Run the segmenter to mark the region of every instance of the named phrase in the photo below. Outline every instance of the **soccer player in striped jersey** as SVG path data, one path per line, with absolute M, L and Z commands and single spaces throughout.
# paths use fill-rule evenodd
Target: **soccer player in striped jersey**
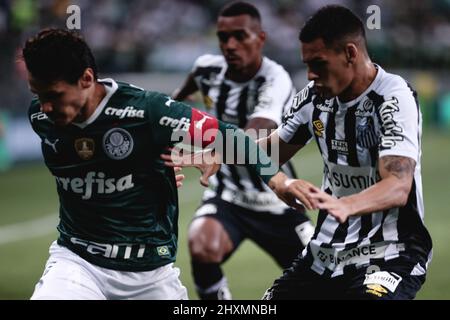
M 280 198 L 290 200 L 283 193 L 287 190 L 297 190 L 303 205 L 309 209 L 320 209 L 315 232 L 307 247 L 302 253 L 264 295 L 263 299 L 413 299 L 424 282 L 432 254 L 432 240 L 424 224 L 424 211 L 421 178 L 421 116 L 416 93 L 402 77 L 384 71 L 382 67 L 372 62 L 367 51 L 364 25 L 356 15 L 345 7 L 333 5 L 323 7 L 310 18 L 300 32 L 302 59 L 307 66 L 310 83 L 294 97 L 293 104 L 282 125 L 270 136 L 257 141 L 263 145 L 278 146 L 280 163 L 287 161 L 308 142 L 315 141 L 322 156 L 324 164 L 322 189 L 317 188 L 305 180 L 292 181 L 287 177 L 280 176 L 277 182 L 286 186 L 275 191 Z M 198 167 L 205 173 L 208 165 Z
M 198 294 L 203 299 L 231 299 L 226 279 L 220 266 L 235 252 L 243 240 L 250 239 L 271 255 L 281 267 L 286 268 L 307 244 L 314 230 L 312 224 L 303 211 L 297 211 L 289 207 L 276 196 L 272 190 L 246 168 L 232 165 L 222 165 L 220 171 L 210 179 L 212 188 L 204 192 L 202 203 L 196 212 L 189 230 L 189 244 L 194 280 Z M 213 108 L 218 119 L 235 125 L 248 131 L 265 129 L 267 137 L 270 130 L 275 130 L 281 123 L 283 113 L 291 104 L 295 91 L 291 78 L 282 66 L 262 55 L 262 50 L 266 35 L 262 29 L 260 13 L 253 5 L 243 2 L 236 2 L 226 6 L 221 10 L 217 22 L 217 34 L 222 55 L 203 55 L 196 60 L 193 69 L 182 88 L 174 95 L 174 99 L 184 100 L 195 92 L 200 91 L 206 108 Z M 290 178 L 295 176 L 292 165 L 288 163 L 282 168 Z
M 39 135 L 45 163 L 55 179 L 60 205 L 59 238 L 50 246 L 50 256 L 42 276 L 35 288 L 32 299 L 187 299 L 187 290 L 179 281 L 179 269 L 172 266 L 177 254 L 178 220 L 177 182 L 173 170 L 165 166 L 160 154 L 184 137 L 200 137 L 201 147 L 209 145 L 217 138 L 226 134 L 244 142 L 244 162 L 251 172 L 276 189 L 278 179 L 275 170 L 270 171 L 271 162 L 266 153 L 259 148 L 252 139 L 236 128 L 162 94 L 149 91 L 110 79 L 99 79 L 94 57 L 86 42 L 76 33 L 63 30 L 47 29 L 28 39 L 23 50 L 23 56 L 29 75 L 29 87 L 36 95 L 29 108 L 29 117 L 32 128 Z M 250 155 L 259 153 L 258 162 L 250 161 Z
M 367 50 L 363 22 L 348 9 L 338 6 L 328 6 L 321 9 L 307 21 L 300 33 L 303 62 L 307 65 L 310 84 L 296 95 L 293 105 L 283 124 L 272 138 L 280 138 L 281 162 L 311 141 L 315 141 L 323 158 L 324 168 L 322 191 L 310 186 L 303 189 L 305 205 L 320 209 L 315 233 L 306 250 L 267 292 L 265 298 L 280 299 L 325 298 L 342 299 L 413 299 L 425 280 L 426 270 L 431 259 L 432 241 L 424 223 L 424 211 L 421 178 L 421 116 L 416 93 L 402 77 L 384 71 L 381 66 L 371 62 Z

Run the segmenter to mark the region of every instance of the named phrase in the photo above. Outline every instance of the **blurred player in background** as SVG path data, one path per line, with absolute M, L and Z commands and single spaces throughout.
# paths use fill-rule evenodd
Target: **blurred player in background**
M 244 143 L 246 164 L 251 153 L 258 153 L 261 162 L 270 165 L 270 160 L 249 137 L 233 127 L 160 93 L 146 91 L 129 84 L 117 82 L 112 79 L 99 79 L 95 60 L 89 47 L 77 33 L 54 29 L 48 29 L 27 40 L 22 54 L 29 74 L 29 89 L 38 96 L 32 101 L 29 111 L 31 126 L 40 138 L 45 163 L 55 179 L 60 205 L 59 238 L 50 246 L 50 254 L 44 273 L 35 288 L 32 299 L 187 299 L 187 291 L 179 279 L 179 270 L 173 267 L 177 251 L 178 225 L 178 202 L 174 170 L 165 166 L 159 155 L 175 143 L 174 132 L 185 136 L 200 133 L 202 147 L 206 146 L 220 134 L 224 136 L 226 131 Z M 246 166 L 255 177 L 259 175 L 275 189 L 277 185 L 273 175 L 263 174 L 261 163 Z M 211 140 L 203 141 L 203 133 L 207 130 L 214 133 Z
M 303 249 L 313 234 L 313 226 L 303 210 L 297 211 L 283 203 L 262 180 L 246 168 L 230 165 L 222 165 L 220 171 L 210 179 L 212 188 L 204 192 L 202 203 L 196 212 L 189 229 L 189 247 L 195 285 L 200 299 L 231 299 L 226 278 L 222 271 L 221 266 L 235 251 L 244 239 L 250 239 L 272 256 L 281 267 L 286 268 Z M 248 131 L 264 129 L 267 135 L 281 124 L 282 116 L 286 108 L 291 105 L 295 90 L 291 78 L 281 65 L 263 56 L 262 51 L 266 36 L 262 29 L 260 13 L 253 5 L 243 2 L 235 2 L 225 6 L 220 12 L 217 22 L 217 34 L 222 55 L 203 55 L 197 59 L 192 70 L 184 84 L 174 95 L 175 100 L 184 100 L 197 91 L 201 92 L 204 103 L 208 109 L 213 108 L 218 119 L 235 125 Z M 295 177 L 294 167 L 288 162 L 282 169 L 290 177 Z

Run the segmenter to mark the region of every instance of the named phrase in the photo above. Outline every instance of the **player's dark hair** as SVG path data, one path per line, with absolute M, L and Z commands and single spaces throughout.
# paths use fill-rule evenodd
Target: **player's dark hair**
M 222 8 L 219 14 L 219 16 L 228 17 L 232 17 L 240 15 L 248 15 L 260 22 L 261 22 L 261 16 L 257 8 L 253 5 L 249 3 L 241 1 L 236 1 L 238 2 L 233 2 L 229 4 Z
M 44 29 L 35 36 L 28 39 L 22 51 L 22 55 L 28 70 L 34 78 L 45 83 L 51 83 L 62 80 L 72 84 L 76 84 L 87 68 L 92 68 L 96 81 L 98 76 L 95 59 L 90 49 L 81 36 L 77 32 L 60 29 Z
M 299 39 L 301 42 L 308 43 L 320 38 L 322 38 L 327 47 L 332 47 L 336 49 L 340 48 L 344 41 L 351 39 L 355 39 L 359 38 L 363 40 L 364 46 L 366 39 L 364 25 L 360 18 L 349 9 L 338 5 L 329 5 L 323 7 L 307 20 L 300 32 Z

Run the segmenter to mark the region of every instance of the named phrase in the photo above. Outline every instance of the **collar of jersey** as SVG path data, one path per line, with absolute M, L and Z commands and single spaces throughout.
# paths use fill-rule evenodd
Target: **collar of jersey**
M 106 79 L 99 79 L 98 81 L 99 83 L 103 83 L 106 91 L 106 94 L 94 112 L 88 119 L 81 123 L 77 123 L 73 122 L 72 124 L 82 129 L 83 129 L 87 126 L 95 121 L 102 112 L 104 108 L 113 94 L 117 91 L 118 87 L 118 85 L 113 79 L 109 78 L 104 78 Z
M 379 65 L 375 64 L 374 64 L 377 69 L 377 74 L 375 78 L 366 90 L 356 98 L 350 101 L 346 102 L 341 102 L 337 96 L 336 100 L 340 108 L 345 108 L 353 106 L 358 103 L 371 91 L 377 86 L 378 86 L 383 75 L 384 71 Z

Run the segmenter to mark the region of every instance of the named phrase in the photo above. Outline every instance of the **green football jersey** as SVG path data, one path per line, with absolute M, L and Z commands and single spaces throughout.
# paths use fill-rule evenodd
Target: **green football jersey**
M 129 84 L 118 83 L 111 79 L 98 80 L 104 85 L 107 93 L 92 115 L 83 123 L 72 123 L 63 127 L 56 126 L 40 109 L 40 100 L 34 99 L 28 112 L 32 127 L 41 139 L 41 147 L 45 162 L 56 181 L 60 204 L 60 221 L 57 228 L 59 232 L 58 242 L 93 264 L 110 269 L 129 271 L 147 271 L 175 261 L 177 247 L 178 225 L 178 207 L 176 182 L 173 169 L 165 166 L 160 156 L 169 147 L 180 141 L 186 136 L 193 138 L 191 144 L 198 145 L 195 137 L 200 137 L 200 146 L 204 147 L 215 141 L 217 131 L 235 142 L 240 141 L 245 148 L 244 152 L 246 166 L 266 182 L 275 174 L 263 174 L 263 168 L 272 166 L 271 160 L 253 141 L 234 126 L 223 123 L 205 113 L 173 100 L 169 96 L 159 93 L 146 91 Z M 260 154 L 256 163 L 251 161 L 254 154 Z
M 92 116 L 83 123 L 73 123 L 65 127 L 57 127 L 40 109 L 40 102 L 36 99 L 32 102 L 29 112 L 31 125 L 41 139 L 42 152 L 47 166 L 55 178 L 60 202 L 59 244 L 68 248 L 93 264 L 116 270 L 139 271 L 151 270 L 174 261 L 177 249 L 177 225 L 178 215 L 177 190 L 173 169 L 165 166 L 159 156 L 167 147 L 173 145 L 171 139 L 172 131 L 188 129 L 192 109 L 160 93 L 149 92 L 125 83 L 117 83 L 111 79 L 101 80 L 107 90 L 107 94 Z

